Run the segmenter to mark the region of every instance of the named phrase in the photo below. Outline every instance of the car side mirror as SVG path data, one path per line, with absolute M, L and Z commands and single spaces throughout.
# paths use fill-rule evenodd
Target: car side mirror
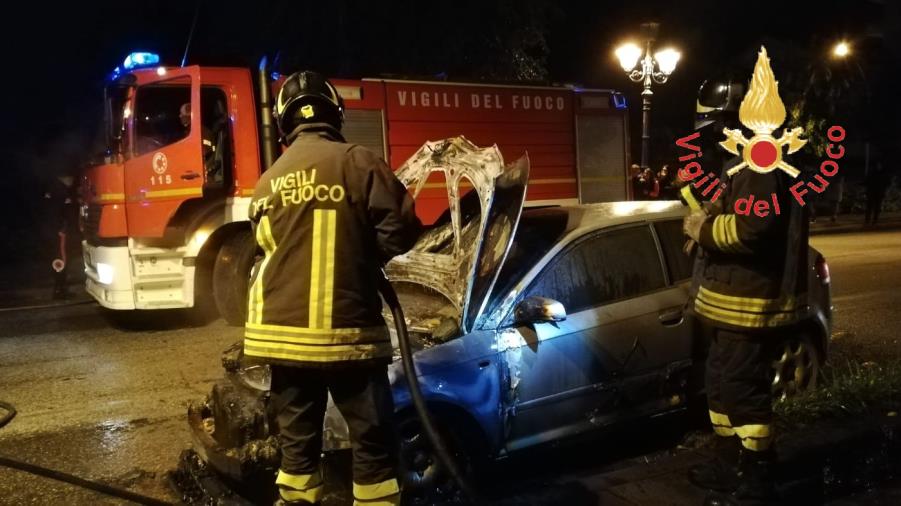
M 566 320 L 566 312 L 564 306 L 559 302 L 555 300 L 538 296 L 533 296 L 522 300 L 516 307 L 514 311 L 514 323 L 519 324 L 546 323 L 554 323 Z

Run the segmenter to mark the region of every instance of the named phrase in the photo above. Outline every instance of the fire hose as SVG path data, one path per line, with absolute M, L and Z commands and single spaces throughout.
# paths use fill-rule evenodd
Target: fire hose
M 413 354 L 404 315 L 395 291 L 383 272 L 380 281 L 379 290 L 390 309 L 393 317 L 397 333 L 403 369 L 408 383 L 413 405 L 420 419 L 424 430 L 438 459 L 447 470 L 468 501 L 473 504 L 481 503 L 475 488 L 463 474 L 448 449 L 443 438 L 437 429 L 423 397 L 413 359 Z
M 59 471 L 21 461 L 0 455 L 0 465 L 35 475 L 67 483 L 117 498 L 148 506 L 169 506 L 170 503 L 105 484 L 101 482 L 89 480 Z M 7 412 L 0 417 L 0 429 L 8 424 L 16 415 L 16 411 L 13 405 L 0 400 L 0 410 Z

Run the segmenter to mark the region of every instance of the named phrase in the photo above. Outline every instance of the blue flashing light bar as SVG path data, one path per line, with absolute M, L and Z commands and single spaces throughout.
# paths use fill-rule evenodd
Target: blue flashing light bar
M 147 52 L 133 52 L 126 57 L 123 64 L 124 70 L 129 70 L 157 65 L 159 64 L 160 58 L 158 54 Z

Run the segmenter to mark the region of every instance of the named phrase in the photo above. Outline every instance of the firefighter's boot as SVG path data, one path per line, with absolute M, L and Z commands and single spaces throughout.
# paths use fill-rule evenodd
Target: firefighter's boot
M 775 459 L 772 450 L 761 452 L 742 450 L 739 457 L 738 477 L 738 485 L 732 493 L 710 492 L 705 500 L 705 506 L 768 506 L 778 504 L 778 497 L 775 489 L 773 468 Z
M 319 472 L 308 474 L 293 474 L 280 469 L 277 476 L 276 483 L 278 494 L 278 498 L 273 506 L 310 506 L 320 504 L 323 488 L 323 482 Z
M 717 436 L 714 445 L 714 458 L 707 462 L 691 467 L 688 472 L 689 481 L 696 486 L 709 490 L 728 492 L 734 491 L 738 485 L 738 469 L 739 451 L 741 446 L 740 441 L 736 436 Z
M 282 498 L 278 498 L 273 504 L 273 506 L 315 506 L 321 503 L 313 503 L 306 501 L 288 501 Z

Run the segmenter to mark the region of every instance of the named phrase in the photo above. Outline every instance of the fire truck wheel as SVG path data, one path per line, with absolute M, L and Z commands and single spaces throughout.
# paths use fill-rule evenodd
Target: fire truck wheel
M 247 230 L 242 230 L 228 238 L 224 241 L 218 253 L 213 270 L 212 290 L 215 302 L 220 314 L 228 324 L 235 326 L 242 326 L 246 318 L 248 283 L 256 248 L 251 232 Z

